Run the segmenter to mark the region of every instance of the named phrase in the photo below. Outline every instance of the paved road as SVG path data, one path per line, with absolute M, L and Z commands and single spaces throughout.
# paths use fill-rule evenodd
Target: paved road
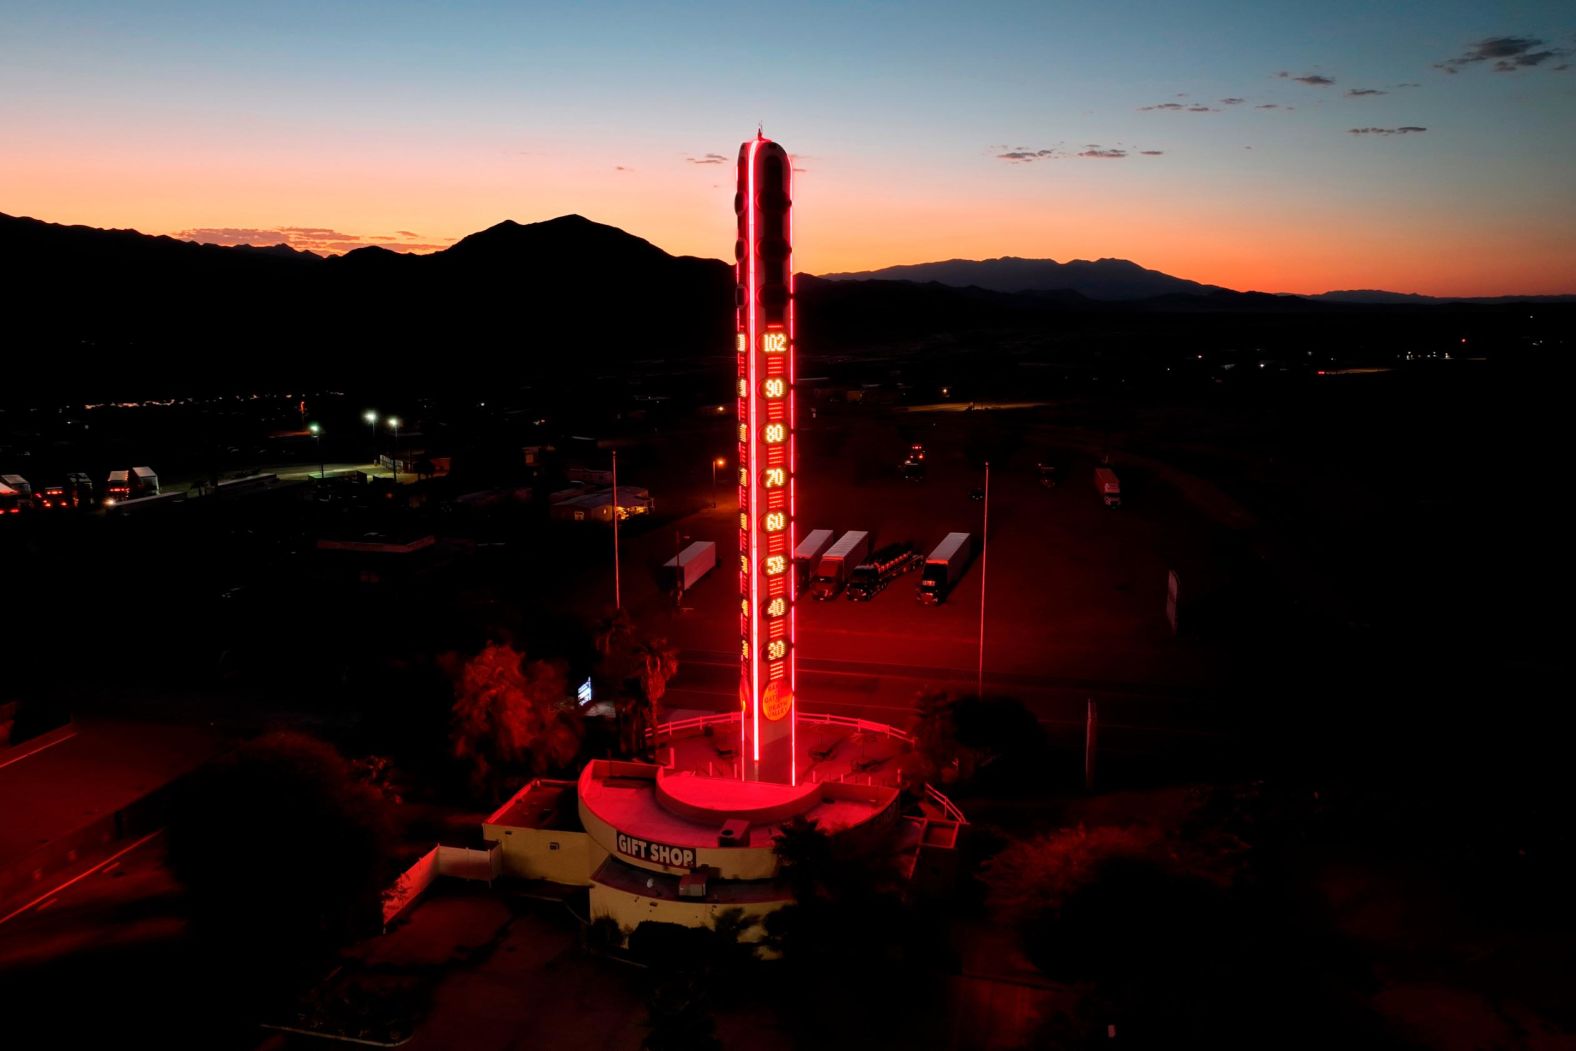
M 91 948 L 102 949 L 147 938 L 166 937 L 183 927 L 179 904 L 180 892 L 164 864 L 162 832 L 155 832 L 123 844 L 102 859 L 26 901 L 8 907 L 0 917 L 0 974 L 15 968 L 35 966 L 44 961 Z

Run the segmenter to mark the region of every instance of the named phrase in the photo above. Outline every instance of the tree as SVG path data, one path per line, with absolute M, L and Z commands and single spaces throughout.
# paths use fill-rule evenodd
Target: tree
M 988 890 L 988 902 L 1011 924 L 1028 923 L 1045 911 L 1059 909 L 1067 898 L 1093 880 L 1100 865 L 1113 857 L 1140 858 L 1161 850 L 1160 830 L 1151 826 L 1100 826 L 1089 830 L 1080 825 L 1013 843 L 982 864 L 982 875 Z
M 957 698 L 951 691 L 923 691 L 916 697 L 916 718 L 914 729 L 916 755 L 924 762 L 924 779 L 944 784 L 956 779 L 959 762 L 959 747 L 956 735 L 956 725 L 953 711 Z
M 639 755 L 646 751 L 647 730 L 656 725 L 656 704 L 665 694 L 667 683 L 678 670 L 678 651 L 661 637 L 637 642 L 628 653 L 633 674 L 627 675 L 617 708 L 620 718 L 620 737 L 625 755 Z
M 328 744 L 301 734 L 277 733 L 250 742 L 193 774 L 174 799 L 168 826 L 168 860 L 172 871 L 186 889 L 194 932 L 207 943 L 223 965 L 238 969 L 235 990 L 262 993 L 288 987 L 293 979 L 352 937 L 378 929 L 383 891 L 393 877 L 391 811 L 377 790 L 355 781 L 349 766 Z
M 960 695 L 946 691 L 920 693 L 916 701 L 917 718 L 915 726 L 916 750 L 924 762 L 927 778 L 944 783 L 969 784 L 988 770 L 998 784 L 1026 776 L 1043 776 L 1043 758 L 1048 744 L 1037 718 L 1016 699 L 996 696 Z
M 451 740 L 454 756 L 469 765 L 472 787 L 481 797 L 497 802 L 509 773 L 521 767 L 534 777 L 569 763 L 577 755 L 582 727 L 570 702 L 565 670 L 559 662 L 534 661 L 527 663 L 523 654 L 506 644 L 493 642 L 463 664 L 456 677 L 451 723 Z
M 646 749 L 646 732 L 656 724 L 656 705 L 665 694 L 667 684 L 679 669 L 678 651 L 663 637 L 640 638 L 628 614 L 619 609 L 598 623 L 593 631 L 593 640 L 599 659 L 600 693 L 613 695 L 618 722 L 618 748 L 623 755 L 642 755 Z
M 797 902 L 810 902 L 830 895 L 825 889 L 832 876 L 834 852 L 832 838 L 819 827 L 818 821 L 800 816 L 794 817 L 782 825 L 773 840 L 775 853 L 778 859 L 778 874 L 787 883 Z

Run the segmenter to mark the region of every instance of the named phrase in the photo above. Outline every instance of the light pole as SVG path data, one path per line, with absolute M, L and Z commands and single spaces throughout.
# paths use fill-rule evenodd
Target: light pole
M 363 419 L 369 426 L 369 432 L 371 440 L 371 448 L 373 455 L 371 462 L 375 467 L 378 457 L 377 451 L 376 428 L 378 421 L 378 413 L 374 410 L 366 410 L 363 415 Z
M 322 431 L 319 423 L 314 422 L 308 425 L 308 429 L 314 438 L 316 449 L 319 455 L 320 461 L 320 482 L 326 478 L 326 462 L 323 457 L 321 447 L 321 435 Z
M 615 613 L 621 608 L 621 590 L 619 548 L 619 514 L 617 472 L 617 451 L 615 447 L 612 451 L 612 513 L 615 597 Z
M 397 485 L 399 472 L 399 448 L 398 441 L 401 422 L 398 417 L 390 416 L 387 421 L 393 432 L 394 439 L 392 460 L 393 480 Z
M 977 696 L 983 697 L 983 679 L 985 632 L 988 536 L 989 492 L 989 461 L 984 464 L 984 485 L 981 551 L 981 591 L 979 621 L 977 689 Z
M 726 461 L 720 457 L 715 457 L 712 461 L 711 465 L 712 471 L 711 488 L 711 508 L 715 509 L 717 506 L 716 491 L 717 481 L 717 469 L 725 465 Z

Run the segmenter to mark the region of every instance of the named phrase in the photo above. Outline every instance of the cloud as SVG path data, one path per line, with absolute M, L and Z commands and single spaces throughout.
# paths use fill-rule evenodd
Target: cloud
M 1256 108 L 1261 109 L 1275 109 L 1280 108 L 1278 104 L 1270 103 L 1256 105 Z
M 1078 152 L 1071 152 L 1075 147 L 1064 147 L 1059 144 L 1055 147 L 1045 148 L 995 146 L 990 148 L 1003 151 L 995 154 L 996 159 L 1016 164 L 1024 164 L 1047 159 L 1064 159 L 1075 158 L 1108 160 L 1126 158 L 1136 153 L 1149 156 L 1161 156 L 1164 150 L 1139 150 L 1133 147 L 1120 145 L 1108 146 L 1097 143 L 1086 143 Z
M 1058 151 L 1051 148 L 1035 149 L 1020 147 L 997 154 L 995 158 L 1013 163 L 1029 163 L 1058 156 Z
M 351 238 L 355 235 L 346 234 L 329 228 L 309 227 L 278 227 L 281 232 L 303 236 L 316 237 Z
M 1356 135 L 1394 135 L 1426 132 L 1428 128 L 1417 126 L 1402 126 L 1395 128 L 1381 128 L 1377 127 L 1355 128 L 1349 129 L 1348 133 Z
M 1404 89 L 1421 87 L 1421 84 L 1416 82 L 1406 82 L 1389 86 L 1393 89 Z
M 1528 37 L 1502 36 L 1482 39 L 1471 45 L 1459 56 L 1435 64 L 1435 68 L 1454 75 L 1466 67 L 1478 63 L 1494 61 L 1493 70 L 1497 72 L 1513 72 L 1519 69 L 1535 67 L 1552 59 L 1565 58 L 1573 53 L 1571 48 L 1549 47 L 1543 39 Z M 1567 68 L 1565 63 L 1552 67 L 1557 70 Z
M 1351 88 L 1345 93 L 1347 97 L 1375 96 L 1388 94 L 1386 90 L 1367 88 Z
M 613 170 L 621 172 L 629 172 L 634 171 L 634 168 L 623 165 L 615 165 Z
M 1334 79 L 1322 75 L 1310 73 L 1299 76 L 1293 76 L 1289 71 L 1280 71 L 1275 75 L 1282 79 L 1289 79 L 1312 86 L 1330 86 L 1336 83 Z
M 1238 105 L 1246 102 L 1247 100 L 1243 98 L 1233 97 L 1219 99 L 1219 102 L 1225 105 Z
M 1188 106 L 1188 112 L 1217 112 L 1219 111 L 1203 105 Z
M 296 250 L 326 254 L 338 254 L 373 245 L 400 252 L 424 252 L 440 250 L 445 244 L 420 242 L 419 235 L 409 231 L 396 231 L 396 235 L 357 235 L 323 227 L 282 226 L 274 228 L 192 228 L 172 235 L 180 239 L 223 246 L 251 245 L 257 247 L 284 245 Z
M 1138 111 L 1150 111 L 1154 110 L 1167 111 L 1208 112 L 1220 112 L 1204 104 L 1195 104 L 1189 105 L 1172 102 L 1166 102 L 1140 107 Z
M 288 243 L 287 238 L 276 229 L 270 230 L 251 228 L 195 228 L 177 232 L 174 236 L 179 239 L 206 244 L 229 246 L 243 245 L 268 246 Z
M 687 156 L 686 159 L 690 164 L 705 165 L 712 165 L 723 164 L 727 162 L 729 158 L 724 155 L 713 153 L 708 153 L 698 156 Z

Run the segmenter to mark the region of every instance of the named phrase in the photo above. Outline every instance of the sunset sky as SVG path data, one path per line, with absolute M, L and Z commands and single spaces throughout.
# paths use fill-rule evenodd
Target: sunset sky
M 1561 2 L 1084 3 L 743 3 L 299 2 L 0 0 L 0 212 L 226 243 L 285 243 L 331 253 L 371 242 L 427 252 L 508 217 L 525 223 L 573 212 L 629 230 L 676 254 L 731 256 L 731 157 L 759 123 L 797 157 L 796 266 L 818 273 L 958 257 L 1124 258 L 1190 279 L 1267 292 L 1379 288 L 1447 295 L 1576 292 L 1576 4 Z

